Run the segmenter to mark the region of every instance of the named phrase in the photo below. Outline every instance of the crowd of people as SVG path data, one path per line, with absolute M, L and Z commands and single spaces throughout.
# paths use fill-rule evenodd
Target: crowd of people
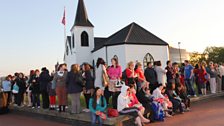
M 127 64 L 127 68 L 122 71 L 122 67 L 118 64 L 118 59 L 114 58 L 111 59 L 111 66 L 108 66 L 102 58 L 98 58 L 95 68 L 86 62 L 81 65 L 77 64 L 72 65 L 70 70 L 67 70 L 67 64 L 61 64 L 59 65 L 56 72 L 50 74 L 48 69 L 44 67 L 40 70 L 31 70 L 29 76 L 26 76 L 22 73 L 15 73 L 14 76 L 8 75 L 2 83 L 2 92 L 0 96 L 6 100 L 0 102 L 6 106 L 13 104 L 20 107 L 26 106 L 31 107 L 34 109 L 40 109 L 41 107 L 44 109 L 56 110 L 60 112 L 65 112 L 68 106 L 70 114 L 80 114 L 82 111 L 91 113 L 92 125 L 93 126 L 97 123 L 101 126 L 103 121 L 107 118 L 105 112 L 109 106 L 113 107 L 106 113 L 111 117 L 115 117 L 119 115 L 129 115 L 135 117 L 135 124 L 139 126 L 152 122 L 159 121 L 163 121 L 165 117 L 172 117 L 176 114 L 190 111 L 190 98 L 208 94 L 208 92 L 213 93 L 221 92 L 224 88 L 224 64 L 219 64 L 211 62 L 207 65 L 205 61 L 192 66 L 187 59 L 183 64 L 173 63 L 168 60 L 164 70 L 160 61 L 155 61 L 154 63 L 148 62 L 146 68 L 139 62 L 135 62 L 131 61 Z M 86 106 L 81 106 L 80 99 L 80 95 L 84 95 Z M 110 103 L 110 98 L 112 99 L 112 103 Z M 68 104 L 70 100 L 72 105 Z M 81 110 L 84 107 L 85 109 Z

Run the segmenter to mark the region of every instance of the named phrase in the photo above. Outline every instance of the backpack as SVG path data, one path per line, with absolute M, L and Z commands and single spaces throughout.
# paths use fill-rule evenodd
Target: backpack
M 116 109 L 108 108 L 108 117 L 118 117 L 119 115 L 118 111 Z
M 164 115 L 163 109 L 160 103 L 154 101 L 153 103 L 152 101 L 152 109 L 154 114 L 153 117 L 154 115 L 154 120 L 159 121 L 164 121 L 165 116 Z
M 19 86 L 15 83 L 13 86 L 13 88 L 12 93 L 17 94 L 18 94 L 19 90 Z

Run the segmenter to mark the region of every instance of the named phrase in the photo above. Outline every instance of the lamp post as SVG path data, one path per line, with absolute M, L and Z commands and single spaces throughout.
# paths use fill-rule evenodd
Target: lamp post
M 180 61 L 180 65 L 182 63 L 181 52 L 180 46 L 181 42 L 178 42 L 179 51 Z

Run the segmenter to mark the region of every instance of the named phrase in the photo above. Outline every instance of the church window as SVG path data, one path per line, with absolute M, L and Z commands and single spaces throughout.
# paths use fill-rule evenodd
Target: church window
M 145 69 L 147 67 L 147 63 L 150 62 L 152 62 L 153 64 L 154 60 L 154 59 L 150 53 L 147 53 L 144 58 L 143 61 L 143 65 Z
M 113 58 L 116 58 L 118 61 L 118 56 L 116 55 L 115 54 Z
M 69 50 L 67 45 L 66 47 L 66 52 L 67 56 L 69 54 Z
M 88 35 L 86 31 L 84 31 L 83 33 L 82 31 L 81 38 L 81 46 L 89 46 L 89 39 Z
M 75 37 L 73 33 L 72 36 L 72 47 L 75 48 Z

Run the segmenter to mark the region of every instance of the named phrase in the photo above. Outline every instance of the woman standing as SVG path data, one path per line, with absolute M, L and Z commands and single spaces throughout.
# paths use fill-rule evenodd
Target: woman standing
M 134 69 L 135 67 L 135 65 L 133 61 L 130 61 L 127 66 L 126 70 L 125 70 L 127 78 L 126 83 L 127 85 L 132 84 L 136 84 L 137 74 Z
M 206 95 L 207 94 L 206 91 L 207 93 L 206 88 L 207 79 L 206 78 L 207 74 L 205 68 L 205 67 L 202 62 L 200 66 L 199 65 L 198 74 L 198 78 L 199 88 L 201 89 L 202 95 Z
M 104 88 L 108 86 L 108 82 L 107 77 L 108 77 L 105 65 L 105 61 L 101 58 L 98 58 L 96 65 L 95 74 L 95 81 L 94 83 L 95 87 L 99 87 L 100 88 L 104 91 L 106 89 Z
M 24 94 L 26 91 L 26 82 L 24 76 L 24 74 L 23 73 L 19 73 L 19 77 L 17 78 L 16 83 L 18 85 L 19 89 L 19 91 L 17 95 L 17 105 L 20 106 L 21 106 L 22 102 L 23 104 L 24 98 Z
M 11 75 L 8 75 L 4 81 L 2 83 L 3 94 L 5 97 L 6 102 L 4 102 L 8 105 L 7 106 L 10 104 L 11 94 L 11 85 L 12 87 L 11 80 Z
M 219 67 L 219 66 L 216 62 L 214 65 L 216 73 L 217 73 L 216 79 L 217 85 L 216 86 L 216 90 L 219 94 L 222 90 L 221 87 L 222 89 L 222 85 L 221 82 L 222 84 L 221 77 Z
M 91 126 L 95 126 L 97 120 L 98 121 L 99 126 L 102 126 L 102 120 L 100 116 L 105 110 L 107 106 L 106 99 L 104 98 L 102 90 L 98 87 L 95 90 L 95 91 L 92 98 L 91 98 L 89 102 L 89 106 L 91 113 L 92 120 L 91 122 Z
M 194 79 L 198 90 L 198 94 L 201 95 L 202 94 L 200 85 L 199 80 L 199 68 L 200 64 L 196 64 L 194 70 L 193 69 L 194 75 Z
M 109 83 L 108 88 L 111 93 L 112 91 L 112 100 L 113 108 L 116 109 L 117 109 L 117 99 L 120 93 L 121 89 L 121 87 L 116 87 L 117 83 L 119 82 L 122 75 L 122 69 L 120 65 L 118 64 L 118 60 L 116 58 L 112 58 L 111 60 L 112 66 L 109 67 L 107 72 L 108 72 L 109 79 Z
M 166 86 L 166 74 L 167 70 L 162 69 L 161 64 L 160 60 L 159 62 L 158 60 L 155 64 L 155 70 L 157 74 L 158 84 L 163 84 L 161 85 Z
M 29 82 L 31 85 L 30 87 L 32 92 L 32 101 L 33 103 L 32 108 L 36 108 L 34 107 L 40 108 L 40 89 L 39 78 L 40 72 L 39 70 L 35 70 L 34 74 L 31 73 L 31 76 Z
M 78 64 L 74 64 L 71 66 L 71 70 L 68 74 L 67 77 L 66 82 L 68 93 L 69 94 L 70 94 L 72 106 L 71 107 L 71 114 L 79 114 L 81 112 L 80 101 L 80 96 L 84 86 L 83 85 L 83 80 L 80 70 L 80 66 Z
M 66 83 L 67 73 L 65 64 L 60 64 L 58 68 L 58 70 L 55 74 L 53 80 L 53 84 L 56 90 L 56 95 L 58 99 L 59 112 L 63 112 L 61 111 L 65 112 L 65 108 L 67 104 L 67 96 Z
M 137 91 L 140 91 L 143 85 L 147 85 L 147 88 L 149 83 L 146 81 L 146 79 L 144 75 L 143 68 L 142 70 L 143 67 L 141 63 L 139 61 L 136 65 L 135 72 L 136 73 L 138 78 L 137 85 Z
M 209 82 L 210 82 L 211 93 L 213 94 L 216 93 L 216 84 L 217 86 L 216 79 L 217 75 L 213 62 L 210 62 L 209 65 L 208 71 L 207 71 L 210 76 Z
M 84 111 L 89 112 L 89 101 L 94 92 L 94 82 L 93 71 L 91 71 L 91 66 L 89 64 L 85 63 L 83 66 L 83 75 L 82 75 L 84 79 L 85 83 L 84 91 L 83 91 L 85 98 L 86 104 L 86 108 L 88 109 L 84 109 Z

